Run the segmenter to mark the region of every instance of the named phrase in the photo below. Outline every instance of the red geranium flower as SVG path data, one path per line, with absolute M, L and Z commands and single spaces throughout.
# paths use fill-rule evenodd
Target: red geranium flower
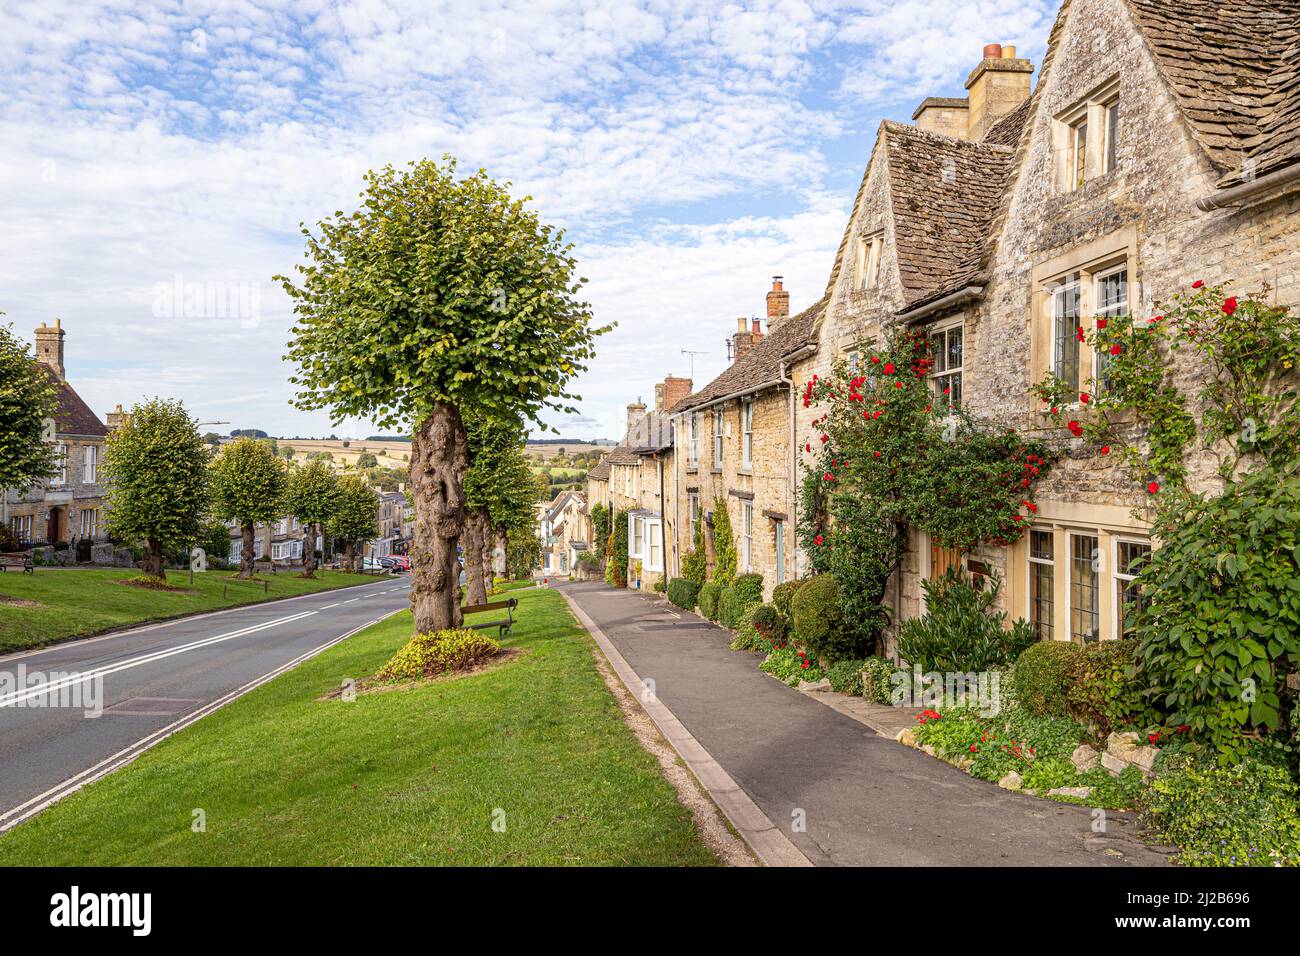
M 885 374 L 893 374 L 895 368 L 894 364 L 891 362 L 885 364 L 883 370 Z
M 1229 297 L 1223 302 L 1222 311 L 1226 314 L 1230 316 L 1234 314 L 1238 305 L 1237 297 Z
M 1103 445 L 1100 450 L 1102 455 L 1108 455 L 1110 451 L 1110 445 Z
M 814 543 L 819 546 L 823 544 L 823 536 L 819 534 L 814 538 Z
M 1085 335 L 1083 327 L 1079 326 L 1076 331 L 1076 337 L 1079 342 L 1085 342 Z
M 971 744 L 969 748 L 969 752 L 973 753 L 977 753 L 978 749 L 975 744 Z
M 1160 487 L 1159 483 L 1155 481 L 1152 481 L 1148 484 L 1147 489 L 1150 494 L 1155 494 L 1159 491 Z
M 1148 734 L 1148 741 L 1153 744 L 1158 743 L 1162 736 L 1160 732 L 1155 732 Z

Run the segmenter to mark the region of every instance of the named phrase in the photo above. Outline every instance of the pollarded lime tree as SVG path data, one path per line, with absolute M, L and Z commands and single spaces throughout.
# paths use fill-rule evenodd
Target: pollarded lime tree
M 485 604 L 493 575 L 492 555 L 498 545 L 505 551 L 508 526 L 520 524 L 522 510 L 530 521 L 533 514 L 533 487 L 531 471 L 523 455 L 525 437 L 522 420 L 466 414 L 468 463 L 465 482 L 466 515 L 461 537 L 461 545 L 465 563 L 467 604 Z
M 379 496 L 366 479 L 358 475 L 347 475 L 338 479 L 338 496 L 335 509 L 327 524 L 328 533 L 333 537 L 344 539 L 345 545 L 345 558 L 350 569 L 356 570 L 360 557 L 357 546 L 367 540 L 376 538 L 379 533 L 378 511 L 380 504 Z
M 47 424 L 56 415 L 57 399 L 54 380 L 34 359 L 9 326 L 0 326 L 0 491 L 25 487 L 52 477 L 56 467 L 52 443 L 46 433 Z
M 297 517 L 304 526 L 303 578 L 313 578 L 316 565 L 316 540 L 322 529 L 334 516 L 339 505 L 339 481 L 330 466 L 321 461 L 314 461 L 302 466 L 291 468 L 288 475 L 284 498 L 284 508 L 288 513 Z
M 305 228 L 308 264 L 298 267 L 300 284 L 279 276 L 298 313 L 288 357 L 298 364 L 299 408 L 328 408 L 336 421 L 351 416 L 368 418 L 385 427 L 413 426 L 409 484 L 416 512 L 411 598 L 417 633 L 456 627 L 461 621 L 456 546 L 465 516 L 464 480 L 468 464 L 463 410 L 490 417 L 536 418 L 548 407 L 572 412 L 566 385 L 594 353 L 594 339 L 606 329 L 593 327 L 589 306 L 577 298 L 584 280 L 575 276 L 576 262 L 562 236 L 482 171 L 459 179 L 454 160 L 441 164 L 426 160 L 399 171 L 391 167 L 367 174 L 361 209 L 320 221 L 318 235 Z
M 106 439 L 103 474 L 108 490 L 108 531 L 116 537 L 143 542 L 145 554 L 141 567 L 144 575 L 164 580 L 164 554 L 172 549 L 190 546 L 199 539 L 203 517 L 209 506 L 209 457 L 206 444 L 182 404 L 175 400 L 154 399 L 133 407 L 124 423 L 115 428 Z
M 286 488 L 286 465 L 267 442 L 246 437 L 242 437 L 222 449 L 210 466 L 210 485 L 214 515 L 221 520 L 234 520 L 239 524 L 242 544 L 239 578 L 251 578 L 254 573 L 254 533 L 256 524 L 271 524 L 283 514 L 283 501 Z

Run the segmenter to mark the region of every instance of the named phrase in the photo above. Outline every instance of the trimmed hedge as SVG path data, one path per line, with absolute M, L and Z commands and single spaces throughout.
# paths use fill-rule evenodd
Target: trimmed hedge
M 831 574 L 819 574 L 811 578 L 798 589 L 791 603 L 792 617 L 796 637 L 817 659 L 833 661 L 848 658 L 860 658 L 864 656 L 864 642 L 847 628 L 843 613 L 839 585 Z
M 745 618 L 750 607 L 762 601 L 762 575 L 750 573 L 737 577 L 732 584 L 724 588 L 719 599 L 719 623 L 729 628 L 736 628 Z
M 797 579 L 778 584 L 773 591 L 772 604 L 780 614 L 788 620 L 792 617 L 791 604 L 794 596 L 807 579 Z
M 667 596 L 670 602 L 678 607 L 689 611 L 695 608 L 702 585 L 694 581 L 683 578 L 672 578 L 667 585 Z
M 780 642 L 785 639 L 789 623 L 783 618 L 772 604 L 761 603 L 751 607 L 748 617 L 749 623 L 753 625 L 759 635 L 769 641 Z
M 1107 734 L 1115 727 L 1142 722 L 1145 709 L 1140 682 L 1136 680 L 1136 640 L 1124 639 L 1097 642 L 1086 645 L 1071 660 L 1066 675 L 1067 689 L 1066 696 L 1071 715 L 1084 722 L 1095 725 L 1101 734 Z
M 719 601 L 723 587 L 716 582 L 708 582 L 701 586 L 697 597 L 700 614 L 711 621 L 718 621 Z
M 860 673 L 862 690 L 862 695 L 867 701 L 883 704 L 892 704 L 892 678 L 895 668 L 886 658 L 878 657 L 868 657 L 864 662 Z
M 1036 716 L 1064 717 L 1069 709 L 1068 697 L 1069 677 L 1080 647 L 1069 641 L 1045 640 L 1030 646 L 1018 658 L 1012 673 L 1016 698 L 1024 708 Z

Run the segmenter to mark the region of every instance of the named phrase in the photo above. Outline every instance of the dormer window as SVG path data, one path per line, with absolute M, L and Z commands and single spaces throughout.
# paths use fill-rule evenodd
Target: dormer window
M 1088 180 L 1110 172 L 1117 168 L 1119 157 L 1119 109 L 1118 80 L 1113 80 L 1057 116 L 1054 126 L 1054 152 L 1058 158 L 1057 181 L 1062 191 L 1072 191 L 1079 188 Z
M 880 262 L 883 249 L 883 231 L 863 236 L 857 239 L 855 271 L 855 286 L 859 289 L 871 289 L 877 287 L 879 280 Z

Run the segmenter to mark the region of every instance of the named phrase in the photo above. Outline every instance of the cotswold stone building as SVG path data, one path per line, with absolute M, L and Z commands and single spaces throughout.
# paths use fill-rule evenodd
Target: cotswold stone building
M 798 396 L 790 370 L 813 349 L 814 334 L 824 301 L 792 318 L 789 314 L 789 297 L 780 277 L 775 277 L 767 298 L 767 332 L 759 320 L 739 320 L 732 341 L 733 363 L 707 386 L 672 406 L 676 446 L 672 478 L 677 557 L 691 549 L 697 524 L 703 522 L 709 567 L 715 565 L 717 542 L 714 532 L 718 509 L 726 508 L 737 550 L 737 571 L 763 574 L 765 596 L 778 584 L 800 575 L 794 520 L 800 476 L 797 468 L 795 407 Z
M 66 380 L 64 354 L 66 332 L 57 318 L 52 326 L 42 325 L 35 330 L 36 358 L 54 378 L 57 391 L 57 410 L 52 438 L 58 462 L 58 471 L 53 479 L 29 488 L 5 490 L 4 510 L 8 527 L 14 538 L 25 546 L 57 543 L 100 542 L 107 538 L 105 522 L 105 490 L 101 482 L 100 470 L 108 428 L 86 404 Z
M 926 99 L 914 114 L 916 126 L 883 122 L 832 272 L 828 301 L 815 325 L 816 352 L 796 363 L 791 378 L 797 388 L 841 358 L 854 364 L 858 342 L 897 322 L 924 331 L 933 338 L 935 399 L 1020 429 L 1060 439 L 1031 388 L 1050 371 L 1083 388 L 1105 361 L 1079 345 L 1075 333 L 1108 315 L 1148 315 L 1197 278 L 1247 294 L 1266 287 L 1273 302 L 1295 305 L 1300 294 L 1300 4 L 1187 0 L 1069 0 L 1060 11 L 1035 88 L 1030 87 L 1033 65 L 993 43 L 967 79 L 967 99 Z M 1077 441 L 1064 443 L 1064 457 L 1037 491 L 1032 530 L 1013 546 L 963 554 L 941 551 L 915 532 L 905 567 L 891 590 L 896 620 L 924 612 L 919 582 L 955 565 L 1002 574 L 1002 602 L 1013 617 L 1027 617 L 1043 639 L 1089 641 L 1121 635 L 1134 564 L 1151 547 L 1148 522 L 1132 517 L 1147 501 L 1120 468 Z M 807 442 L 820 409 L 796 409 L 796 431 Z M 1192 462 L 1193 483 L 1207 489 L 1216 481 L 1207 462 Z M 1190 385 L 1201 371 L 1184 355 L 1177 374 Z

